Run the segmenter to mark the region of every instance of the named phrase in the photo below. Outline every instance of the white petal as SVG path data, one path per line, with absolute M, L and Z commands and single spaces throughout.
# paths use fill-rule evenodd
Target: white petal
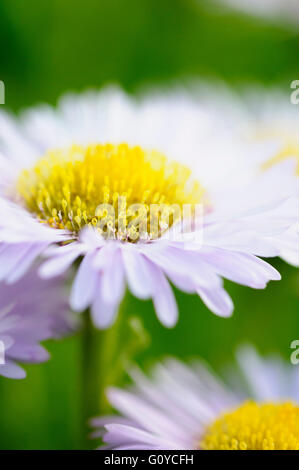
M 151 289 L 149 279 L 150 279 L 150 275 L 146 261 L 143 255 L 136 250 L 130 249 L 123 249 L 122 252 L 126 274 L 127 279 L 130 291 L 134 294 L 133 295 L 141 299 L 146 299 L 150 298 L 151 294 Z
M 17 379 L 22 379 L 26 377 L 26 373 L 22 367 L 21 367 L 15 363 L 7 360 L 6 364 L 0 365 L 0 375 L 1 375 L 8 378 Z
M 70 300 L 70 304 L 73 310 L 78 311 L 82 311 L 86 309 L 92 302 L 94 297 L 99 276 L 99 273 L 93 268 L 92 264 L 94 253 L 93 252 L 86 254 L 80 265 L 73 283 Z
M 176 324 L 178 317 L 178 310 L 176 300 L 173 292 L 165 276 L 160 268 L 149 261 L 149 266 L 152 274 L 151 285 L 152 283 L 153 301 L 156 313 L 160 321 L 167 327 L 172 327 Z
M 71 250 L 68 249 L 66 253 L 63 249 L 65 247 L 58 247 L 60 248 L 55 247 L 55 255 L 51 258 L 43 263 L 40 268 L 39 271 L 40 276 L 45 279 L 49 279 L 56 276 L 63 274 L 73 263 L 78 257 L 81 253 L 81 249 L 77 249 L 75 246 L 70 248 Z M 58 250 L 62 250 L 60 255 Z
M 221 288 L 210 290 L 200 288 L 197 289 L 198 294 L 210 310 L 217 315 L 224 317 L 231 317 L 233 310 L 233 303 L 230 297 L 225 290 Z
M 36 259 L 44 250 L 44 245 L 38 245 L 37 243 L 37 245 L 29 248 L 27 252 L 22 258 L 19 262 L 17 266 L 15 266 L 13 270 L 10 274 L 7 279 L 7 283 L 10 284 L 14 283 L 21 279 L 23 276 L 28 270 Z
M 115 320 L 118 312 L 119 307 L 119 303 L 113 303 L 109 304 L 105 304 L 99 293 L 97 293 L 93 301 L 92 308 L 92 316 L 95 326 L 101 329 L 105 329 L 111 326 Z

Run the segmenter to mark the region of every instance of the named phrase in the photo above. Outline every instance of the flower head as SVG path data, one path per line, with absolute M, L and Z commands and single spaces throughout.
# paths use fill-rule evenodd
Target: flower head
M 95 432 L 95 437 L 102 436 L 107 449 L 152 449 L 237 450 L 299 450 L 299 418 L 298 371 L 290 365 L 284 364 L 280 359 L 263 359 L 251 348 L 241 349 L 238 357 L 242 374 L 246 381 L 247 387 L 245 392 L 243 385 L 243 380 L 239 380 L 240 388 L 228 387 L 205 365 L 197 361 L 190 367 L 174 359 L 168 360 L 154 369 L 152 378 L 148 379 L 138 370 L 133 370 L 132 374 L 135 384 L 132 390 L 124 390 L 112 388 L 108 391 L 108 397 L 112 406 L 121 413 L 121 417 L 95 418 L 91 423 L 100 430 Z
M 5 260 L 1 278 L 9 282 L 17 281 L 39 255 L 48 257 L 41 267 L 40 274 L 44 279 L 60 275 L 76 263 L 77 268 L 71 294 L 71 306 L 76 312 L 91 308 L 95 324 L 101 328 L 109 326 L 115 318 L 126 287 L 140 299 L 152 299 L 159 319 L 167 326 L 173 326 L 177 319 L 177 307 L 169 281 L 185 292 L 198 294 L 207 306 L 217 315 L 230 316 L 234 305 L 222 285 L 222 277 L 258 289 L 264 288 L 269 281 L 281 279 L 274 268 L 259 257 L 281 256 L 283 243 L 289 242 L 289 229 L 298 219 L 298 201 L 294 196 L 297 180 L 291 167 L 280 177 L 281 167 L 275 166 L 268 171 L 247 175 L 248 155 L 241 142 L 232 135 L 215 115 L 183 93 L 162 97 L 149 97 L 135 102 L 116 89 L 98 93 L 63 99 L 56 112 L 48 107 L 30 111 L 18 122 L 4 114 L 0 115 L 1 166 L 0 189 L 0 239 L 2 246 L 0 261 Z M 291 242 L 298 252 L 297 236 Z M 236 165 L 236 153 L 240 156 Z
M 298 24 L 299 18 L 299 9 L 298 4 L 296 0 L 223 0 L 227 4 L 241 11 L 263 17 L 271 19 L 276 19 L 288 25 L 293 26 Z
M 289 179 L 289 171 L 297 175 L 297 182 L 293 180 L 293 192 L 298 195 L 299 156 L 299 127 L 298 110 L 296 105 L 298 93 L 297 82 L 293 81 L 291 85 L 290 92 L 286 94 L 274 89 L 267 91 L 258 88 L 248 89 L 240 95 L 230 93 L 225 89 L 221 88 L 213 101 L 214 113 L 225 114 L 227 126 L 233 128 L 235 133 L 241 138 L 251 157 L 246 159 L 248 164 L 246 173 L 249 177 L 265 172 L 275 173 L 272 168 L 277 167 L 276 175 L 278 179 L 269 180 L 272 188 L 284 186 L 283 179 Z M 297 248 L 299 228 L 299 224 L 293 224 L 280 240 L 280 257 L 294 266 L 299 266 L 299 260 Z M 239 170 L 234 173 L 237 179 L 241 177 Z M 239 157 L 235 155 L 235 164 L 237 168 Z M 211 89 L 207 94 L 211 95 Z
M 35 270 L 31 270 L 22 280 L 12 285 L 8 285 L 3 282 L 0 283 L 0 334 L 1 352 L 0 375 L 11 378 L 20 379 L 25 377 L 27 373 L 16 363 L 39 363 L 47 360 L 49 356 L 44 347 L 39 344 L 41 341 L 66 335 L 76 328 L 77 322 L 69 311 L 60 277 L 48 282 L 42 281 Z
M 165 156 L 156 152 L 146 152 L 139 147 L 130 147 L 126 144 L 97 144 L 86 147 L 74 146 L 65 151 L 58 150 L 50 152 L 46 157 L 39 160 L 34 168 L 23 171 L 18 180 L 18 192 L 30 211 L 35 214 L 39 221 L 57 229 L 65 229 L 77 233 L 86 226 L 95 227 L 101 237 L 137 242 L 142 234 L 132 222 L 138 205 L 144 209 L 146 231 L 150 225 L 150 213 L 149 208 L 153 205 L 164 207 L 156 226 L 156 231 L 149 231 L 149 239 L 156 239 L 170 226 L 178 221 L 172 207 L 176 205 L 180 208 L 185 204 L 193 205 L 201 201 L 203 190 L 198 183 L 190 179 L 190 170 L 179 163 L 168 161 Z

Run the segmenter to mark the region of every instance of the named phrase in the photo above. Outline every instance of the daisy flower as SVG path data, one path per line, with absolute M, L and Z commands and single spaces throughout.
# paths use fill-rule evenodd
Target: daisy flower
M 102 437 L 106 449 L 121 450 L 145 449 L 157 450 L 161 449 L 168 450 L 295 450 L 299 450 L 299 369 L 276 358 L 262 359 L 251 346 L 239 350 L 238 358 L 240 369 L 239 373 L 234 375 L 234 385 L 239 380 L 239 386 L 228 387 L 204 364 L 198 361 L 190 367 L 175 359 L 170 359 L 156 366 L 153 371 L 153 375 L 150 380 L 138 370 L 133 370 L 134 387 L 128 390 L 112 388 L 108 390 L 108 398 L 111 404 L 122 415 L 92 419 L 92 425 L 97 428 L 93 437 Z
M 270 168 L 274 165 L 286 160 L 290 160 L 294 162 L 296 174 L 299 175 L 299 118 L 298 103 L 296 104 L 299 94 L 296 86 L 290 89 L 288 94 L 275 90 L 265 93 L 260 91 L 248 93 L 245 97 L 248 110 L 247 120 L 244 120 L 243 128 L 243 133 L 261 147 L 264 145 L 263 152 L 259 152 L 259 158 L 264 169 Z
M 60 277 L 46 282 L 40 279 L 35 269 L 26 274 L 22 280 L 12 285 L 8 285 L 3 282 L 0 283 L 0 336 L 1 352 L 0 375 L 11 378 L 20 379 L 25 377 L 26 373 L 18 363 L 38 363 L 46 361 L 49 356 L 47 351 L 39 343 L 44 340 L 62 337 L 74 330 L 77 326 L 77 319 L 70 315 Z
M 219 87 L 218 94 L 214 92 L 212 104 L 215 113 L 226 114 L 227 126 L 233 128 L 235 132 L 241 139 L 251 155 L 251 160 L 248 159 L 247 175 L 251 178 L 254 174 L 258 175 L 262 171 L 269 171 L 275 166 L 279 166 L 280 178 L 288 177 L 288 171 L 292 171 L 299 177 L 299 138 L 298 89 L 297 81 L 291 83 L 290 92 L 287 94 L 278 89 L 267 90 L 261 89 L 246 89 L 238 96 L 223 87 Z M 299 231 L 299 226 L 295 223 L 281 242 L 281 257 L 289 263 L 295 266 L 299 266 L 299 260 L 297 248 L 293 249 L 297 243 L 297 238 Z M 206 95 L 212 97 L 212 90 L 208 89 Z M 236 162 L 238 157 L 235 154 Z M 279 184 L 278 182 L 272 184 Z M 298 186 L 296 192 L 298 193 Z
M 242 11 L 255 15 L 271 19 L 276 19 L 290 25 L 298 24 L 299 20 L 299 6 L 297 0 L 221 0 L 230 6 Z
M 158 317 L 165 326 L 173 326 L 177 320 L 177 306 L 169 281 L 184 292 L 197 293 L 212 312 L 225 317 L 231 315 L 234 306 L 223 286 L 223 278 L 257 289 L 263 289 L 270 280 L 280 280 L 280 274 L 261 257 L 280 256 L 282 243 L 292 225 L 298 221 L 298 202 L 294 195 L 298 182 L 291 167 L 286 168 L 282 179 L 280 165 L 258 174 L 247 175 L 249 156 L 241 140 L 236 139 L 219 117 L 209 112 L 184 92 L 177 91 L 167 96 L 152 95 L 139 100 L 131 99 L 119 90 L 109 89 L 101 92 L 63 98 L 56 110 L 46 106 L 31 110 L 16 120 L 4 113 L 0 114 L 1 169 L 0 186 L 0 246 L 1 278 L 12 283 L 24 274 L 32 262 L 41 254 L 49 258 L 41 265 L 40 274 L 44 279 L 60 275 L 74 265 L 76 269 L 71 295 L 71 307 L 78 312 L 90 308 L 95 325 L 101 328 L 108 327 L 114 321 L 126 287 L 139 299 L 152 299 Z M 299 247 L 297 239 L 293 242 L 295 251 Z

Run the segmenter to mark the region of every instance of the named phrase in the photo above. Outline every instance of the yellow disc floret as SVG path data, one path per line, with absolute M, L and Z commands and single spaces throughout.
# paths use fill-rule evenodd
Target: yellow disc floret
M 262 404 L 258 404 L 254 402 L 246 402 L 237 409 L 221 416 L 211 425 L 207 429 L 199 448 L 206 450 L 299 450 L 299 407 L 290 402 L 278 404 L 268 403 Z
M 201 202 L 203 190 L 197 182 L 192 180 L 190 170 L 186 167 L 175 162 L 168 161 L 164 155 L 154 151 L 148 152 L 138 147 L 131 147 L 126 144 L 115 145 L 109 144 L 95 144 L 84 147 L 76 145 L 64 150 L 49 151 L 46 156 L 39 160 L 34 168 L 23 171 L 18 180 L 18 192 L 27 207 L 41 222 L 45 222 L 56 228 L 64 228 L 76 233 L 86 225 L 97 227 L 101 234 L 123 240 L 138 241 L 141 237 L 141 229 L 147 232 L 150 239 L 157 238 L 177 220 L 179 209 L 186 204 L 194 205 Z M 138 224 L 134 223 L 137 216 L 142 221 Z
M 296 172 L 299 176 L 299 141 L 295 129 L 287 131 L 284 128 L 284 126 L 278 126 L 273 123 L 271 127 L 267 126 L 261 129 L 254 133 L 254 139 L 258 142 L 280 142 L 280 147 L 278 151 L 273 152 L 273 155 L 262 164 L 262 169 L 266 170 L 283 161 L 291 158 L 295 160 L 296 164 Z
M 268 160 L 262 165 L 262 169 L 266 170 L 279 163 L 289 158 L 292 158 L 296 160 L 296 172 L 298 176 L 299 174 L 299 144 L 298 142 L 294 142 L 289 141 L 285 145 L 278 153 Z

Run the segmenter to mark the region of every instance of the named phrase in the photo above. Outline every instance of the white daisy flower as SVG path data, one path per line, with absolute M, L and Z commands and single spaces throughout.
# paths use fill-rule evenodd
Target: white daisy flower
M 248 150 L 251 156 L 246 173 L 250 177 L 261 172 L 271 171 L 274 166 L 279 166 L 279 179 L 272 186 L 280 185 L 280 180 L 287 177 L 291 168 L 298 177 L 299 173 L 299 111 L 298 104 L 299 100 L 298 83 L 294 82 L 288 94 L 278 89 L 267 90 L 261 89 L 246 89 L 239 95 L 219 86 L 218 93 L 214 91 L 212 96 L 212 88 L 208 89 L 206 93 L 215 113 L 226 115 L 226 126 L 234 130 Z M 288 235 L 284 234 L 284 238 L 281 242 L 281 257 L 292 265 L 299 266 L 298 250 L 296 248 L 299 227 L 296 223 L 290 229 Z M 299 186 L 297 185 L 296 193 L 298 194 Z M 238 156 L 235 155 L 237 165 Z M 234 174 L 238 179 L 238 172 Z
M 299 106 L 295 102 L 299 97 L 299 92 L 295 89 L 290 88 L 289 93 L 284 93 L 274 89 L 270 92 L 252 91 L 245 96 L 247 107 L 247 120 L 244 120 L 242 134 L 263 150 L 258 152 L 259 159 L 264 169 L 270 168 L 274 165 L 286 160 L 293 161 L 297 175 L 299 174 Z M 291 102 L 294 98 L 294 103 Z
M 16 120 L 4 113 L 0 114 L 1 169 L 0 278 L 12 282 L 20 278 L 34 259 L 45 252 L 49 259 L 41 266 L 40 275 L 45 278 L 60 275 L 74 264 L 78 267 L 72 288 L 71 307 L 81 312 L 90 306 L 94 322 L 100 329 L 109 326 L 115 318 L 126 287 L 139 299 L 152 298 L 157 315 L 164 325 L 173 326 L 177 320 L 177 306 L 169 281 L 183 291 L 198 294 L 211 311 L 222 316 L 230 316 L 234 305 L 222 285 L 222 278 L 261 290 L 271 280 L 280 280 L 280 274 L 261 257 L 281 256 L 281 245 L 293 224 L 298 221 L 298 202 L 294 195 L 298 182 L 288 162 L 281 162 L 285 166 L 282 179 L 279 165 L 266 172 L 251 172 L 247 150 L 220 119 L 183 92 L 177 92 L 165 97 L 157 95 L 135 101 L 116 89 L 63 98 L 56 110 L 46 106 L 31 110 Z M 142 221 L 136 226 L 132 216 L 136 204 L 142 204 Z M 191 217 L 182 223 L 175 210 L 183 211 L 185 207 L 191 208 Z M 152 216 L 151 210 L 157 206 L 160 210 Z M 296 238 L 293 242 L 295 251 L 299 245 Z
M 271 19 L 276 19 L 287 24 L 291 25 L 298 24 L 299 20 L 299 6 L 297 0 L 221 0 L 230 6 L 244 12 L 263 17 Z
M 105 444 L 104 449 L 123 450 L 143 449 L 160 450 L 275 450 L 299 450 L 299 369 L 276 358 L 262 359 L 252 347 L 246 347 L 239 351 L 238 359 L 242 375 L 235 373 L 234 384 L 239 380 L 239 386 L 228 387 L 204 364 L 198 361 L 190 367 L 175 359 L 170 359 L 156 366 L 150 379 L 143 375 L 140 370 L 133 370 L 134 387 L 128 390 L 112 388 L 107 392 L 110 403 L 121 415 L 92 419 L 92 425 L 97 429 L 92 436 L 102 438 Z M 247 392 L 244 392 L 244 380 L 247 387 Z

